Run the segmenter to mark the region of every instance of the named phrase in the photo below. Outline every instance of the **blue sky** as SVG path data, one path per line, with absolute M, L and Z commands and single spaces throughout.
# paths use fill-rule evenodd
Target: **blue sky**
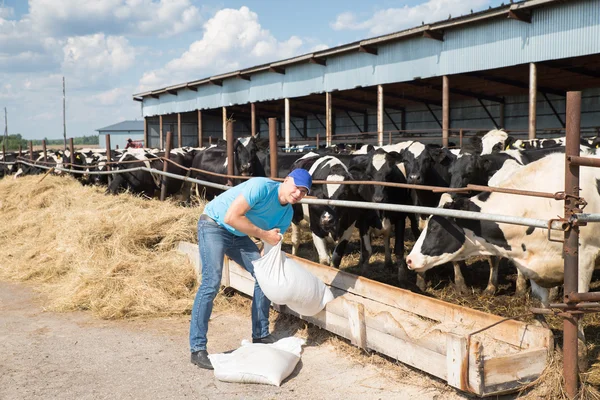
M 453 0 L 403 1 L 377 0 L 370 2 L 350 0 L 252 1 L 136 0 L 0 0 L 0 134 L 4 132 L 4 106 L 8 111 L 8 134 L 20 133 L 26 139 L 62 139 L 62 77 L 65 76 L 67 96 L 66 117 L 68 137 L 96 134 L 96 129 L 127 119 L 141 119 L 141 103 L 132 101 L 132 94 L 294 56 L 412 27 L 425 23 L 441 20 L 500 5 L 500 0 Z

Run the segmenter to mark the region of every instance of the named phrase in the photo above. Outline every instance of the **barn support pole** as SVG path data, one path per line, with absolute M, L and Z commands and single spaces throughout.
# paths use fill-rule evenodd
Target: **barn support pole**
M 228 161 L 227 166 L 227 175 L 233 176 L 235 172 L 234 167 L 235 162 L 234 155 L 234 132 L 233 121 L 226 121 L 226 136 L 225 138 L 227 142 L 227 157 Z M 228 178 L 227 186 L 233 186 L 235 181 L 231 178 Z M 222 108 L 225 110 L 225 107 Z
M 164 147 L 163 140 L 163 116 L 161 115 L 159 115 L 159 145 L 158 147 L 161 151 Z
M 112 160 L 111 149 L 110 134 L 106 134 L 106 142 L 105 140 L 106 146 L 106 155 L 107 159 L 106 166 L 106 171 L 109 172 L 111 171 L 111 164 L 110 164 Z M 112 179 L 112 175 L 108 173 L 107 178 L 107 182 L 108 186 L 110 186 Z
M 201 110 L 197 110 L 198 131 L 197 133 L 198 137 L 198 147 L 202 147 L 203 145 L 203 131 L 202 118 L 202 114 Z
M 378 85 L 377 88 L 377 130 L 378 138 L 377 140 L 378 146 L 383 146 L 383 133 L 384 125 L 383 121 L 384 113 L 384 94 L 382 85 Z
M 537 68 L 535 63 L 530 63 L 529 92 L 529 122 L 528 133 L 529 131 L 528 139 L 535 139 L 536 135 L 536 124 L 537 120 L 536 116 L 537 94 Z
M 499 103 L 499 123 L 500 129 L 505 129 L 505 103 Z
M 256 137 L 257 131 L 256 122 L 256 106 L 254 102 L 252 102 L 251 105 L 251 135 L 252 137 Z
M 144 147 L 147 148 L 149 147 L 148 128 L 148 117 L 144 117 L 144 124 L 143 122 L 144 130 Z
M 401 129 L 402 131 L 406 131 L 406 110 L 403 106 L 400 111 L 401 111 Z
M 177 113 L 177 139 L 178 137 L 177 147 L 179 148 L 183 147 L 182 138 L 182 130 L 181 117 L 181 113 Z
M 362 130 L 360 126 L 355 120 L 350 113 L 346 110 L 345 111 L 346 116 L 350 119 L 353 124 L 358 130 L 361 134 L 362 133 L 366 131 Z
M 70 159 L 71 166 L 70 169 L 73 169 L 74 161 L 74 149 L 73 138 L 69 138 Z
M 450 100 L 449 79 L 447 75 L 442 76 L 443 83 L 442 94 L 442 147 L 448 147 L 449 141 L 450 110 Z
M 277 178 L 278 176 L 277 140 L 277 122 L 276 118 L 269 118 L 268 122 L 269 130 L 269 137 L 270 159 L 270 178 Z
M 46 139 L 42 140 L 42 148 L 43 152 L 44 162 L 47 162 L 47 154 Z
M 222 116 L 223 134 L 223 139 L 226 140 L 227 138 L 227 112 L 226 107 L 223 106 L 222 109 Z
M 18 149 L 18 157 L 22 157 L 22 146 L 23 145 L 19 144 Z
M 32 162 L 33 160 L 33 148 L 32 141 L 29 141 L 28 145 L 29 147 L 29 157 Z
M 284 125 L 285 129 L 285 144 L 286 152 L 290 151 L 289 150 L 290 144 L 290 103 L 289 98 L 285 98 L 284 101 L 284 105 L 285 113 L 284 115 L 285 121 Z
M 163 160 L 163 172 L 168 172 L 168 166 L 170 162 L 166 161 L 170 159 L 170 153 L 172 146 L 172 132 L 168 130 L 166 138 L 165 160 Z M 167 191 L 167 187 L 166 183 L 167 177 L 163 175 L 161 178 L 161 182 L 160 201 L 164 201 L 166 199 Z
M 542 92 L 542 94 L 544 98 L 550 107 L 554 114 L 557 119 L 561 125 L 562 128 L 565 128 L 566 126 L 565 122 L 564 122 L 560 116 L 560 115 L 545 92 Z
M 326 129 L 326 147 L 327 147 L 331 146 L 332 140 L 332 101 L 331 94 L 330 92 L 326 92 L 326 123 L 325 121 Z
M 566 159 L 565 178 L 565 213 L 564 217 L 568 220 L 573 213 L 579 212 L 578 206 L 579 186 L 579 166 L 568 162 L 570 156 L 579 156 L 580 123 L 581 115 L 581 92 L 568 92 L 566 100 L 566 140 L 565 155 Z M 563 370 L 566 391 L 569 398 L 573 399 L 577 396 L 578 388 L 578 328 L 579 314 L 571 313 L 572 309 L 567 308 L 563 323 L 563 347 L 564 351 Z M 567 295 L 578 292 L 578 259 L 579 237 L 579 226 L 575 224 L 564 233 L 563 257 L 564 261 L 564 302 L 571 305 L 576 305 Z
M 308 137 L 307 133 L 308 131 L 308 125 L 307 121 L 308 121 L 306 116 L 304 117 L 303 118 L 303 129 L 302 134 L 305 139 L 309 138 Z

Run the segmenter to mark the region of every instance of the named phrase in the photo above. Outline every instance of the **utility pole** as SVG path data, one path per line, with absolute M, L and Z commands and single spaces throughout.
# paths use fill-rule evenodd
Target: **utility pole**
M 62 80 L 63 88 L 63 128 L 64 146 L 64 150 L 65 152 L 67 148 L 66 133 L 66 118 L 65 113 L 66 115 L 65 107 L 66 109 L 65 102 L 65 80 L 64 75 Z
M 8 146 L 8 135 L 7 118 L 7 111 L 6 107 L 4 108 L 5 114 L 5 127 L 4 138 L 4 142 L 5 146 Z

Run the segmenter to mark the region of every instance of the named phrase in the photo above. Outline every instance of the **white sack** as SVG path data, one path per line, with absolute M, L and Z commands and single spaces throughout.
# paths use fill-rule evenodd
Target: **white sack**
M 268 384 L 277 386 L 292 373 L 300 359 L 304 339 L 293 337 L 288 337 L 271 344 L 255 344 L 245 340 L 241 342 L 243 346 L 229 354 L 212 354 L 208 356 L 213 366 L 216 379 L 227 382 Z
M 280 305 L 284 305 L 303 316 L 313 316 L 320 312 L 334 297 L 330 289 L 318 278 L 295 261 L 285 256 L 281 249 L 281 240 L 275 247 L 265 243 L 265 255 L 260 259 L 253 261 L 255 276 L 264 294 L 274 303 Z

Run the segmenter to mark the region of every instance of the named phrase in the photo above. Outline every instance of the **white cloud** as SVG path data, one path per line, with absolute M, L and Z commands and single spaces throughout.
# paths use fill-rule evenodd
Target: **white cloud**
M 93 35 L 68 38 L 66 43 L 63 48 L 64 58 L 62 65 L 63 72 L 68 75 L 83 78 L 88 81 L 94 81 L 102 77 L 114 75 L 127 69 L 132 66 L 135 59 L 135 50 L 124 37 L 105 36 L 104 34 L 95 34 Z
M 33 25 L 38 31 L 57 36 L 73 36 L 88 35 L 100 32 L 116 35 L 121 34 L 128 34 L 166 37 L 176 35 L 180 33 L 200 29 L 202 25 L 202 17 L 199 9 L 189 0 L 97 0 L 90 1 L 72 0 L 30 0 L 30 17 Z
M 98 104 L 104 106 L 113 106 L 119 104 L 121 104 L 125 101 L 130 102 L 131 98 L 132 88 L 113 88 L 113 89 L 94 95 L 89 98 L 88 103 L 93 103 Z
M 479 9 L 489 4 L 489 0 L 430 0 L 421 4 L 412 7 L 406 6 L 399 8 L 391 8 L 378 11 L 371 17 L 363 21 L 359 21 L 358 17 L 353 12 L 345 12 L 338 15 L 335 21 L 329 25 L 335 30 L 368 30 L 370 34 L 379 35 L 417 26 L 422 24 L 422 22 L 429 23 L 447 19 L 451 15 L 454 17 L 470 13 L 471 9 Z
M 0 19 L 8 19 L 13 17 L 14 15 L 14 9 L 10 7 L 0 7 Z
M 168 85 L 205 77 L 215 73 L 226 72 L 279 59 L 292 57 L 301 53 L 305 44 L 298 36 L 291 36 L 288 40 L 280 41 L 267 30 L 262 28 L 257 15 L 245 6 L 238 9 L 223 9 L 217 12 L 204 26 L 204 33 L 202 39 L 191 44 L 188 49 L 180 57 L 170 61 L 164 68 L 147 72 L 143 76 L 140 81 L 139 91 L 154 89 Z

